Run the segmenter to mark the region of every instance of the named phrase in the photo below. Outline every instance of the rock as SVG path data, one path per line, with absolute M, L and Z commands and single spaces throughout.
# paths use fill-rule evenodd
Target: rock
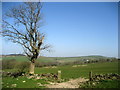
M 27 81 L 22 81 L 24 83 Z
M 50 82 L 49 83 L 49 84 L 54 85 L 56 83 Z
M 44 86 L 40 83 L 37 83 L 39 87 L 40 86 Z
M 22 77 L 23 76 L 26 74 L 22 73 Z
M 30 76 L 26 78 L 31 79 L 35 77 L 33 76 Z
M 13 84 L 10 86 L 15 87 L 17 86 L 17 84 Z
M 117 78 L 114 76 L 113 75 L 112 80 L 115 80 Z
M 15 72 L 10 75 L 11 76 L 12 76 L 16 78 L 19 76 L 23 76 L 21 75 L 25 73 L 26 72 Z
M 36 77 L 36 79 L 41 79 L 41 77 Z
M 39 74 L 35 74 L 33 75 L 37 77 L 38 75 Z
M 95 86 L 97 84 L 93 83 L 91 84 Z
M 52 66 L 51 68 L 58 68 L 56 66 Z

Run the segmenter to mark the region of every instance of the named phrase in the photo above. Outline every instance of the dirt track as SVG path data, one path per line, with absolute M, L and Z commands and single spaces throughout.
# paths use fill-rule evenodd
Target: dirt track
M 80 78 L 76 78 L 78 79 L 73 79 L 69 81 L 60 83 L 52 83 L 45 86 L 48 88 L 79 88 L 79 85 L 84 82 L 88 81 L 88 79 Z

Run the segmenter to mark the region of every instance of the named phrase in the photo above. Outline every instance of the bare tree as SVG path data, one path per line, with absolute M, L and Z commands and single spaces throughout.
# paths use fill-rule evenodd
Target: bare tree
M 8 17 L 6 21 L 4 17 L 3 20 L 3 28 L 2 33 L 1 31 L 3 37 L 7 37 L 6 38 L 14 43 L 18 43 L 18 44 L 22 45 L 23 49 L 25 53 L 29 58 L 29 59 L 31 62 L 30 69 L 30 73 L 33 74 L 34 72 L 35 62 L 39 55 L 41 50 L 45 50 L 45 49 L 49 48 L 49 45 L 44 45 L 43 42 L 45 35 L 42 33 L 41 33 L 39 29 L 40 29 L 42 20 L 41 10 L 43 5 L 41 4 L 43 3 L 37 2 L 26 2 L 16 7 L 11 8 L 5 15 L 7 17 Z M 11 19 L 11 23 L 10 21 Z

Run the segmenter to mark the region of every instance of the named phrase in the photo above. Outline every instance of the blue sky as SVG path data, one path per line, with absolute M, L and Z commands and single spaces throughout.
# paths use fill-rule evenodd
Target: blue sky
M 45 52 L 40 53 L 45 56 L 62 56 L 66 57 L 71 56 L 80 56 L 95 55 L 112 56 L 117 57 L 118 55 L 118 6 L 117 2 L 84 2 L 75 2 L 77 3 L 69 2 L 56 2 L 58 3 L 52 2 L 45 2 L 42 11 L 44 15 L 44 24 L 45 24 L 41 29 L 43 33 L 44 31 L 47 36 L 46 37 L 45 42 L 51 44 L 53 46 L 51 53 Z M 23 52 L 21 46 L 17 44 L 14 44 L 8 41 L 3 40 L 3 44 L 2 49 L 3 54 L 17 53 L 21 53 Z M 9 11 L 7 10 L 13 6 L 18 5 L 20 4 L 18 3 L 3 3 L 3 13 Z

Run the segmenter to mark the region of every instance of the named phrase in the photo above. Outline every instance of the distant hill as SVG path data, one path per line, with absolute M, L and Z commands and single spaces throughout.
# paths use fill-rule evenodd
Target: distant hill
M 6 55 L 0 55 L 4 57 L 5 56 L 26 56 L 23 54 L 10 54 Z
M 108 59 L 108 61 L 116 59 L 117 58 L 112 57 L 108 57 L 97 55 L 92 55 L 90 56 L 84 56 L 70 57 L 44 57 L 42 56 L 38 57 L 37 61 L 44 62 L 61 62 L 59 63 L 68 62 L 73 62 L 78 61 L 84 62 L 88 61 L 86 62 L 91 61 L 107 61 Z M 21 54 L 10 54 L 8 55 L 4 55 L 2 58 L 2 60 L 9 60 L 14 59 L 18 61 L 29 61 L 27 57 L 25 55 Z
M 99 59 L 98 58 L 104 59 L 102 58 L 111 58 L 109 57 L 97 55 L 91 55 L 89 56 L 81 56 L 81 58 L 92 59 L 92 58 L 97 59 L 95 58 Z

